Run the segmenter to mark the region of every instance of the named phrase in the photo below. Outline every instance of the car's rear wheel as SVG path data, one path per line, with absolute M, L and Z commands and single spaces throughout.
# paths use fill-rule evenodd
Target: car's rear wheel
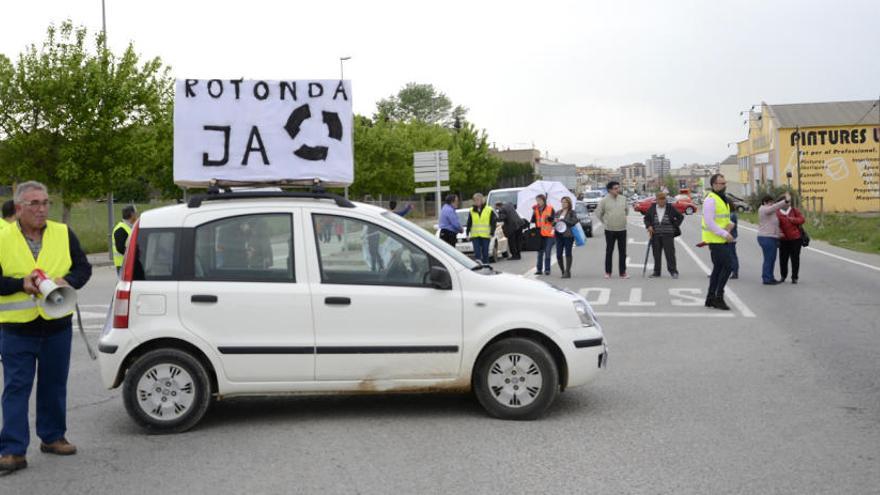
M 737 206 L 736 210 L 738 211 L 736 212 L 742 213 L 746 211 L 746 208 L 743 206 Z
M 691 215 L 695 212 L 694 208 L 689 206 L 689 207 L 686 208 L 685 212 L 687 215 Z
M 540 417 L 552 404 L 559 392 L 559 378 L 557 366 L 547 349 L 535 341 L 523 338 L 508 338 L 493 344 L 483 352 L 475 368 L 473 379 L 473 390 L 479 402 L 489 414 L 498 418 L 516 420 L 531 420 Z
M 177 433 L 187 431 L 198 423 L 207 411 L 211 396 L 210 384 L 207 371 L 200 361 L 189 353 L 181 350 L 168 348 L 150 351 L 135 361 L 127 371 L 123 386 L 123 399 L 126 410 L 135 422 L 152 433 Z

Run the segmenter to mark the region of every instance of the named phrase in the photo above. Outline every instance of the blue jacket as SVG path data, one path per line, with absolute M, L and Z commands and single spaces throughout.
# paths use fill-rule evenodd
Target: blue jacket
M 440 217 L 439 226 L 440 229 L 450 231 L 457 233 L 462 233 L 462 227 L 455 209 L 451 204 L 445 204 L 442 208 Z

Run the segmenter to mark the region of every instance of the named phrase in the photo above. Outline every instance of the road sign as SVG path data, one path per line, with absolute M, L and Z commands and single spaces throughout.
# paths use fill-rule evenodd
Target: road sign
M 430 182 L 436 182 L 438 174 L 434 171 L 428 172 L 422 172 L 416 171 L 415 176 L 415 183 Z M 439 175 L 439 181 L 449 181 L 449 171 L 441 171 Z
M 436 150 L 438 151 L 420 152 L 413 153 L 414 178 L 416 183 L 426 183 L 430 182 L 434 183 L 434 187 L 423 187 L 414 189 L 416 193 L 428 193 L 433 191 L 436 195 L 437 213 L 439 219 L 441 200 L 441 193 L 450 190 L 448 185 L 443 186 L 442 182 L 449 181 L 448 151 L 444 150 Z
M 415 193 L 429 193 L 437 191 L 437 190 L 436 186 L 431 186 L 429 187 L 423 187 L 417 188 L 415 189 Z M 445 192 L 450 191 L 450 188 L 447 184 L 447 186 L 441 186 L 440 190 L 441 192 Z

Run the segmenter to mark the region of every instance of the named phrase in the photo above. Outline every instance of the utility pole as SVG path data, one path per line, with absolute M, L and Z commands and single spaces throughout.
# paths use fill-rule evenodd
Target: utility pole
M 108 218 L 108 238 L 109 244 L 108 255 L 111 260 L 113 260 L 114 245 L 112 232 L 115 223 L 114 212 L 114 199 L 112 189 L 112 183 L 111 186 L 111 190 L 108 194 L 107 198 Z M 103 43 L 103 47 L 106 52 L 107 48 L 106 16 L 105 0 L 101 0 L 102 8 L 102 23 Z
M 800 206 L 802 199 L 802 194 L 801 171 L 801 153 L 800 148 L 801 134 L 799 130 L 799 125 L 796 128 L 797 137 L 796 142 L 797 164 L 797 170 L 798 192 L 798 203 Z
M 343 66 L 344 62 L 351 59 L 351 56 L 345 56 L 339 58 L 340 62 L 340 82 L 344 81 L 344 71 Z M 344 189 L 344 196 L 347 200 L 349 197 L 349 188 L 347 185 Z M 353 140 L 352 145 L 353 147 Z

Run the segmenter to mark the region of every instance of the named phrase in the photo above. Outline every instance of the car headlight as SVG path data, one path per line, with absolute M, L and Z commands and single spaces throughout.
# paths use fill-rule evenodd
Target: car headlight
M 590 327 L 595 326 L 595 321 L 587 304 L 583 301 L 574 301 L 573 303 L 576 311 L 581 322 L 583 326 L 588 326 Z

